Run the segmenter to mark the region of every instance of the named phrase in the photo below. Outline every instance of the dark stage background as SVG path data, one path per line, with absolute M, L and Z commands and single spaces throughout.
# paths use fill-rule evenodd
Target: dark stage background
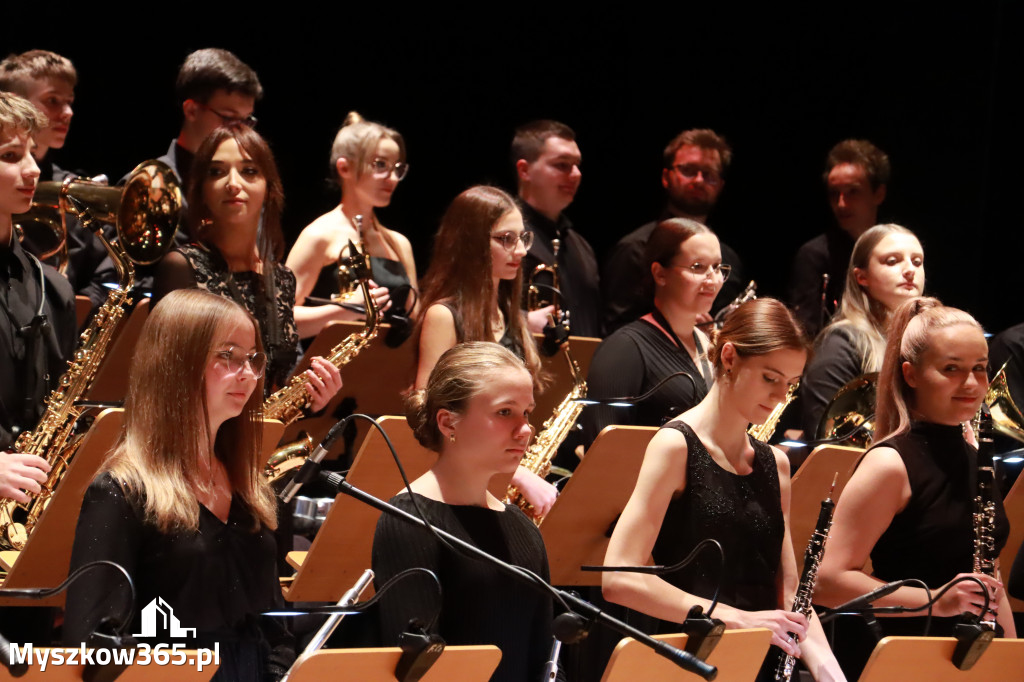
M 480 181 L 511 185 L 508 145 L 514 125 L 538 117 L 558 118 L 575 128 L 584 159 L 582 188 L 568 213 L 603 259 L 619 237 L 655 216 L 661 206 L 660 153 L 667 141 L 685 127 L 712 127 L 727 137 L 735 149 L 733 165 L 711 226 L 745 258 L 763 293 L 782 294 L 795 248 L 822 230 L 830 219 L 820 176 L 829 146 L 846 137 L 868 137 L 889 153 L 894 173 L 882 217 L 913 228 L 925 244 L 929 292 L 971 311 L 993 332 L 1024 319 L 1016 288 L 1021 281 L 1021 160 L 1021 10 L 1018 3 L 982 1 L 950 9 L 929 3 L 844 3 L 810 9 L 720 4 L 711 9 L 677 5 L 671 11 L 640 3 L 615 4 L 608 11 L 551 4 L 469 3 L 437 5 L 285 3 L 138 4 L 133 6 L 36 4 L 5 26 L 2 52 L 46 47 L 72 58 L 80 72 L 75 117 L 67 145 L 53 156 L 63 166 L 118 177 L 140 160 L 164 153 L 180 122 L 172 86 L 179 63 L 193 49 L 214 46 L 229 48 L 258 71 L 267 95 L 257 106 L 259 129 L 274 146 L 288 193 L 285 227 L 289 245 L 304 225 L 336 204 L 324 181 L 332 137 L 349 108 L 399 129 L 407 140 L 411 170 L 381 220 L 412 238 L 421 274 L 428 264 L 432 235 L 447 203 L 461 190 Z

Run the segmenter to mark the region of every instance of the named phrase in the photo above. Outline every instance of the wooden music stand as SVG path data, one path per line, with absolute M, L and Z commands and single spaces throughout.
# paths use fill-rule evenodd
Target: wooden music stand
M 194 665 L 157 665 L 151 663 L 145 666 L 134 664 L 126 668 L 117 678 L 118 682 L 205 682 L 213 676 L 219 666 L 213 663 L 204 666 L 201 672 L 197 670 Z M 0 681 L 18 679 L 22 682 L 81 682 L 85 667 L 83 664 L 54 666 L 52 662 L 41 672 L 37 663 L 33 663 L 23 678 L 13 678 L 5 667 L 0 666 Z M 185 655 L 187 660 L 194 659 L 198 653 L 194 650 L 183 650 L 173 653 L 169 652 L 173 660 L 180 660 L 178 655 Z
M 20 551 L 0 552 L 0 560 L 9 571 L 3 588 L 26 588 L 55 587 L 67 577 L 75 531 L 84 493 L 121 432 L 123 413 L 122 409 L 107 409 L 100 412 L 71 461 L 59 487 L 40 517 L 24 548 Z M 0 605 L 23 606 L 63 606 L 65 597 L 64 593 L 42 600 L 0 599 Z
M 950 661 L 957 641 L 951 637 L 885 637 L 876 645 L 860 677 L 860 682 L 904 682 L 908 680 L 927 680 L 931 682 L 1019 682 L 1024 676 L 1024 639 L 997 639 L 992 641 L 988 648 L 969 671 L 959 671 Z
M 309 551 L 288 553 L 288 562 L 298 570 L 290 585 L 284 588 L 284 597 L 291 602 L 336 602 L 370 564 L 374 531 L 381 512 L 353 498 L 339 493 Z M 352 485 L 381 499 L 390 499 L 402 489 L 403 482 L 383 437 L 374 428 L 361 445 L 347 478 Z M 436 459 L 436 454 L 419 445 L 404 417 L 386 416 L 378 420 L 388 434 L 401 458 L 403 466 L 410 482 L 427 471 Z
M 288 682 L 317 682 L 330 679 L 334 682 L 394 682 L 396 666 L 402 651 L 397 647 L 380 648 L 321 650 L 308 655 L 300 656 L 291 669 L 288 678 Z M 430 669 L 421 679 L 425 682 L 484 682 L 488 681 L 501 660 L 501 651 L 494 645 L 478 645 L 474 646 L 448 646 Z
M 767 653 L 771 638 L 771 630 L 759 629 L 727 630 L 706 661 L 718 668 L 717 682 L 748 682 L 754 680 Z M 616 647 L 602 678 L 602 682 L 634 682 L 639 679 L 648 682 L 684 682 L 701 679 L 697 675 L 685 671 L 641 643 L 631 638 L 623 638 Z M 688 638 L 686 634 L 654 635 L 657 640 L 664 641 L 680 649 L 684 648 Z
M 608 530 L 621 513 L 633 492 L 647 445 L 658 429 L 653 427 L 609 426 L 600 433 L 540 526 L 548 553 L 552 585 L 601 585 L 601 573 L 580 571 L 580 565 L 602 565 L 610 536 Z
M 136 305 L 122 325 L 101 363 L 92 386 L 85 397 L 88 401 L 115 402 L 123 401 L 126 395 L 128 386 L 128 368 L 140 335 L 143 324 L 148 316 L 151 302 L 150 297 L 143 297 Z M 140 295 L 136 292 L 133 296 Z
M 76 528 L 84 494 L 121 432 L 123 421 L 123 410 L 118 408 L 102 410 L 84 437 L 55 493 L 41 515 L 23 550 L 0 552 L 0 563 L 8 572 L 3 588 L 32 588 L 56 586 L 67 577 Z M 19 606 L 63 606 L 65 597 L 64 593 L 41 600 L 0 599 L 0 605 Z M 272 448 L 284 427 L 278 421 L 267 421 L 264 427 L 264 449 Z
M 830 445 L 822 445 L 814 449 L 793 477 L 791 484 L 790 528 L 793 547 L 798 566 L 802 566 L 805 550 L 816 525 L 821 503 L 829 494 L 833 479 L 838 472 L 835 490 L 831 494 L 832 502 L 838 502 L 840 496 L 864 453 L 865 449 Z
M 1024 475 L 1020 475 L 1004 500 L 1004 508 L 1010 524 L 1010 533 L 1006 544 L 1000 555 L 1000 571 L 1004 580 L 1008 578 L 1010 570 L 1024 540 L 1024 481 Z M 1024 600 L 1018 599 L 1007 594 L 1012 611 L 1017 612 L 1024 611 Z

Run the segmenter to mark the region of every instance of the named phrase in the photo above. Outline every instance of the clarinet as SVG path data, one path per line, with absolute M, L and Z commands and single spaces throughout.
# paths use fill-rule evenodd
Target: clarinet
M 996 577 L 995 563 L 998 556 L 996 551 L 994 535 L 996 518 L 996 507 L 994 499 L 995 483 L 995 475 L 993 459 L 992 416 L 982 406 L 982 416 L 978 420 L 978 443 L 976 481 L 976 492 L 972 522 L 974 534 L 973 573 Z M 996 630 L 996 620 L 991 618 L 982 618 L 982 625 Z
M 803 570 L 791 611 L 800 613 L 809 619 L 812 613 L 812 600 L 818 569 L 824 556 L 825 546 L 829 533 L 835 504 L 831 498 L 838 476 L 838 472 L 834 478 L 828 497 L 822 501 L 817 523 L 806 550 Z M 794 671 L 796 657 L 783 652 L 776 667 L 775 680 L 790 682 Z

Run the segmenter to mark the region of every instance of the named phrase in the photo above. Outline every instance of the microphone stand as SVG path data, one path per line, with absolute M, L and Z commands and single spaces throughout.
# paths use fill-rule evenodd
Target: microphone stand
M 534 589 L 543 591 L 546 596 L 554 593 L 564 602 L 591 622 L 596 622 L 622 634 L 636 639 L 682 668 L 707 680 L 714 680 L 718 669 L 686 652 L 654 639 L 641 631 L 604 613 L 595 606 L 570 592 L 546 585 L 542 587 L 529 577 L 524 569 L 505 563 L 480 549 L 440 529 L 430 527 L 425 521 L 351 485 L 340 474 L 330 473 L 323 477 L 340 492 L 358 500 L 382 512 L 396 517 L 406 522 L 426 528 L 466 553 L 495 567 L 512 578 L 526 583 Z

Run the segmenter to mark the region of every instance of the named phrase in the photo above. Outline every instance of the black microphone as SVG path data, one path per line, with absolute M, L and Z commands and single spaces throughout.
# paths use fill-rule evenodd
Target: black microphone
M 876 600 L 892 593 L 905 584 L 905 581 L 900 580 L 888 583 L 872 591 L 845 603 L 829 611 L 834 613 L 860 610 L 869 606 Z
M 302 486 L 311 481 L 319 468 L 319 464 L 323 459 L 339 437 L 347 424 L 355 415 L 349 415 L 334 425 L 328 432 L 321 442 L 306 459 L 298 471 L 283 489 L 279 495 L 280 500 L 285 503 L 289 503 Z
M 7 669 L 12 677 L 16 678 L 25 675 L 29 668 L 30 661 L 25 660 L 15 663 L 12 654 L 12 647 L 10 642 L 0 633 L 0 661 Z

